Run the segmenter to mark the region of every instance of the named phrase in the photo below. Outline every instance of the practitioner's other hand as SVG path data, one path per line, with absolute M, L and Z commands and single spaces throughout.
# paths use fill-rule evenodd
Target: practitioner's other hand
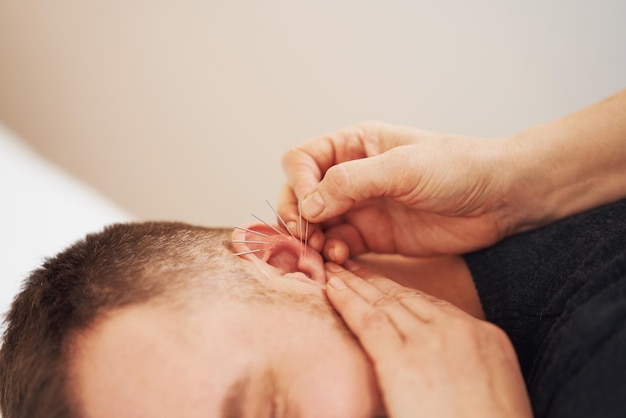
M 433 417 L 519 417 L 533 417 L 524 383 L 514 350 L 507 336 L 496 326 L 474 318 L 446 302 L 398 284 L 348 261 L 345 265 L 350 271 L 331 263 L 327 264 L 327 297 L 348 325 L 372 360 L 387 412 L 392 418 Z
M 459 254 L 491 245 L 504 237 L 510 228 L 510 210 L 504 196 L 507 190 L 508 169 L 502 141 L 443 135 L 380 123 L 366 123 L 322 136 L 290 150 L 282 158 L 288 182 L 280 198 L 278 213 L 290 223 L 293 233 L 300 233 L 295 221 L 299 217 L 298 198 L 303 198 L 302 206 L 304 218 L 320 225 L 310 229 L 311 245 L 324 253 L 327 258 L 340 263 L 348 258 L 348 247 L 352 256 L 368 252 L 401 254 L 411 256 L 427 256 L 443 254 Z

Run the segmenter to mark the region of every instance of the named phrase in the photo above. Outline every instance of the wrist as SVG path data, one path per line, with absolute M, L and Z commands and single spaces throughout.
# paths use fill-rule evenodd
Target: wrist
M 564 218 L 622 198 L 626 195 L 626 183 L 623 179 L 626 174 L 626 157 L 622 146 L 616 146 L 617 142 L 605 147 L 595 145 L 596 135 L 568 129 L 563 122 L 533 128 L 522 132 L 504 141 L 502 145 L 506 149 L 504 160 L 506 206 L 509 210 L 506 229 L 508 235 L 534 229 Z
M 624 113 L 626 102 L 626 90 L 585 109 L 549 123 L 525 130 L 503 142 L 505 167 L 501 167 L 506 176 L 505 197 L 511 216 L 507 226 L 509 234 L 532 229 L 583 211 L 591 209 L 626 197 L 626 120 Z
M 545 160 L 546 152 L 538 149 L 522 134 L 516 135 L 498 140 L 497 166 L 494 172 L 499 178 L 501 201 L 500 209 L 498 213 L 498 222 L 505 237 L 537 228 L 554 220 L 556 215 L 554 209 L 557 204 L 551 200 L 550 190 L 557 187 L 547 168 L 552 166 Z

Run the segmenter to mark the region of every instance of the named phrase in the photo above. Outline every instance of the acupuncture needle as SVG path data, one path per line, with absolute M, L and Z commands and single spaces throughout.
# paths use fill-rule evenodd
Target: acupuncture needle
M 306 220 L 305 233 L 304 254 L 306 255 L 306 252 L 308 244 L 309 225 L 309 222 L 310 221 Z
M 283 233 L 279 230 L 273 226 L 268 223 L 257 216 L 253 214 L 251 214 L 252 216 L 270 228 L 276 232 L 281 235 L 283 235 Z
M 267 242 L 263 241 L 245 240 L 232 240 L 233 243 L 238 243 L 255 244 L 267 244 Z
M 264 237 L 268 237 L 269 235 L 256 231 L 249 229 L 241 227 L 234 227 L 234 229 L 236 229 L 252 233 Z
M 304 234 L 304 239 L 302 234 L 303 232 L 303 227 L 302 204 L 302 199 L 298 198 L 299 221 L 300 234 L 301 240 L 301 244 L 303 247 L 303 253 L 305 256 L 308 243 L 309 225 L 309 221 L 305 219 L 306 223 Z
M 302 247 L 303 245 L 303 239 L 302 235 L 303 233 L 302 214 L 302 202 L 301 198 L 298 198 L 299 219 L 299 225 L 300 243 Z M 304 248 L 303 246 L 303 250 L 304 252 Z
M 270 208 L 274 213 L 280 221 L 289 234 L 295 239 L 296 239 L 292 232 L 289 230 L 286 224 L 282 218 L 278 213 L 272 206 L 267 199 L 266 202 Z
M 262 250 L 260 249 L 255 249 L 253 250 L 249 250 L 233 254 L 234 256 L 238 256 L 248 254 L 259 252 Z

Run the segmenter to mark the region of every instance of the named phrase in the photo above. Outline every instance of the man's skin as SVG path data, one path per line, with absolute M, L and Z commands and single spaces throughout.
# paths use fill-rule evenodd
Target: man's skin
M 310 248 L 304 257 L 299 241 L 285 235 L 270 237 L 263 253 L 236 257 L 231 254 L 224 262 L 240 264 L 248 272 L 278 295 L 269 301 L 245 300 L 223 296 L 215 297 L 202 289 L 181 307 L 150 303 L 122 309 L 108 315 L 76 339 L 71 371 L 73 385 L 85 416 L 90 417 L 220 417 L 337 417 L 371 418 L 382 413 L 382 407 L 370 361 L 328 302 L 324 292 L 325 275 L 323 261 L 319 253 Z M 239 280 L 238 276 L 226 277 L 207 277 L 207 280 Z M 246 244 L 234 243 L 233 253 L 245 250 Z M 235 229 L 234 240 L 245 238 L 245 233 Z M 259 225 L 257 231 L 268 232 L 267 227 Z M 206 259 L 207 264 L 216 260 Z
M 146 305 L 123 309 L 111 315 L 92 330 L 79 338 L 72 374 L 86 417 L 183 417 L 187 418 L 226 417 L 357 417 L 370 418 L 380 408 L 371 369 L 366 358 L 353 340 L 334 326 L 329 319 L 313 320 L 308 312 L 300 312 L 280 306 L 263 306 L 242 304 L 213 306 L 199 304 L 189 311 Z
M 303 255 L 299 241 L 287 236 L 271 236 L 263 252 L 233 258 L 270 287 L 285 295 L 285 302 L 263 304 L 205 297 L 201 293 L 182 308 L 150 303 L 121 309 L 108 315 L 76 339 L 71 370 L 72 383 L 84 415 L 90 417 L 129 416 L 136 417 L 290 417 L 340 417 L 369 418 L 383 415 L 384 411 L 371 361 L 328 302 L 324 289 L 326 278 L 322 256 L 311 248 Z M 360 259 L 364 265 L 393 277 L 405 285 L 416 286 L 457 304 L 474 315 L 483 315 L 470 276 L 460 257 L 419 260 L 382 256 Z M 233 235 L 234 240 L 259 239 L 237 229 Z M 441 285 L 440 274 L 459 285 L 454 289 Z M 249 244 L 233 244 L 233 252 L 245 251 Z M 246 225 L 265 233 L 270 232 L 262 225 Z

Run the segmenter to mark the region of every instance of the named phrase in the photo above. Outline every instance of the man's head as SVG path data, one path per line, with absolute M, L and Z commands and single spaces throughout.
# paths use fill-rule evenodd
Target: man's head
M 178 223 L 116 224 L 86 238 L 48 261 L 30 276 L 9 312 L 0 361 L 0 403 L 4 417 L 128 416 L 139 417 L 291 417 L 370 417 L 380 408 L 370 363 L 324 298 L 322 287 L 325 280 L 321 256 L 310 248 L 303 252 L 299 241 L 260 225 L 248 225 L 250 231 L 230 230 L 201 228 Z M 232 254 L 257 250 L 239 258 Z

